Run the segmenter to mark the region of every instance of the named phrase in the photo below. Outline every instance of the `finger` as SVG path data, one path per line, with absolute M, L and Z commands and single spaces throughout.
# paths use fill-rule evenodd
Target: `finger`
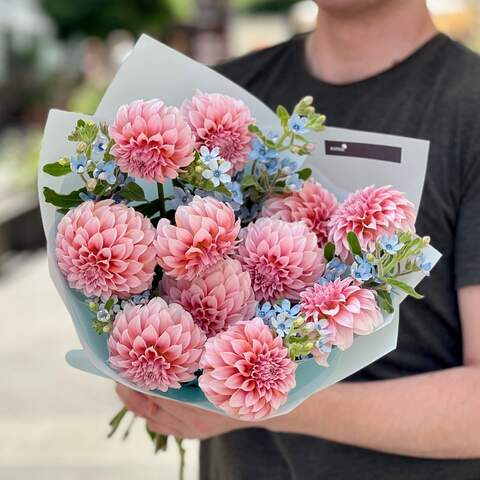
M 166 412 L 176 419 L 179 422 L 184 425 L 190 424 L 191 420 L 197 416 L 203 414 L 205 412 L 197 408 L 189 406 L 186 406 L 174 401 L 166 399 L 155 398 L 154 401 L 156 405 L 160 407 L 161 410 Z
M 120 384 L 117 384 L 116 389 L 117 394 L 126 407 L 138 416 L 144 417 L 153 416 L 158 408 L 154 403 L 150 401 L 148 396 L 144 395 Z
M 159 434 L 169 436 L 167 435 L 172 435 L 178 437 L 183 438 L 180 431 L 174 426 L 170 424 L 167 425 L 166 423 L 157 421 L 152 419 L 148 419 L 147 422 L 148 429 L 152 431 Z

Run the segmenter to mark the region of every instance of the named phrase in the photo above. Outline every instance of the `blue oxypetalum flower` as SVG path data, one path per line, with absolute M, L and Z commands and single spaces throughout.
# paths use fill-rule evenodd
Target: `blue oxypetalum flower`
M 281 313 L 271 317 L 271 324 L 278 336 L 282 337 L 286 336 L 289 332 L 291 328 L 294 320 L 285 313 Z
M 262 142 L 256 137 L 251 142 L 252 149 L 249 154 L 249 160 L 253 161 L 268 162 L 269 160 L 273 160 L 278 158 L 278 153 L 276 150 L 270 149 Z
M 193 200 L 193 195 L 187 190 L 182 190 L 184 189 L 178 187 L 174 187 L 173 190 L 174 198 L 169 200 L 169 203 L 172 209 L 175 209 L 182 205 L 185 205 L 189 203 Z
M 202 173 L 202 176 L 206 179 L 211 181 L 214 187 L 219 187 L 220 183 L 227 184 L 231 182 L 231 176 L 226 172 L 229 172 L 231 168 L 231 163 L 227 161 L 219 162 L 215 159 L 213 159 L 208 162 L 207 167 Z
M 103 134 L 99 134 L 101 135 L 98 135 L 96 140 L 94 144 L 92 145 L 91 156 L 94 163 L 98 163 L 98 162 L 102 161 L 109 142 L 107 138 Z
M 207 146 L 203 145 L 200 148 L 199 153 L 200 151 L 200 157 L 204 164 L 208 165 L 210 161 L 215 160 L 219 163 L 220 157 L 220 149 L 219 147 L 215 147 L 210 150 Z
M 297 191 L 301 190 L 303 183 L 299 176 L 295 173 L 288 176 L 285 181 L 285 184 L 288 191 Z
M 287 157 L 281 160 L 280 165 L 283 173 L 288 175 L 294 173 L 298 168 L 298 163 L 293 160 Z
M 281 303 L 277 304 L 274 305 L 274 309 L 277 314 L 285 314 L 292 318 L 296 318 L 300 312 L 301 307 L 300 304 L 292 305 L 291 306 L 291 302 L 287 299 L 283 299 Z
M 302 135 L 308 132 L 308 128 L 307 130 L 306 125 L 308 123 L 308 119 L 309 118 L 300 116 L 296 113 L 292 115 L 288 121 L 288 125 L 289 127 L 294 133 Z
M 415 262 L 417 266 L 422 272 L 428 276 L 430 272 L 433 267 L 432 263 L 426 260 L 425 256 L 423 253 L 416 257 L 416 258 Z
M 115 161 L 111 160 L 106 162 L 102 160 L 97 163 L 95 169 L 93 173 L 94 178 L 101 180 L 107 181 L 111 185 L 116 184 L 116 176 L 114 175 L 114 171 L 116 167 Z
M 92 200 L 96 200 L 96 195 L 92 192 L 80 192 L 79 194 L 79 198 L 84 202 Z
M 362 282 L 367 281 L 374 276 L 374 266 L 366 259 L 360 256 L 356 255 L 355 260 L 351 267 L 351 275 L 357 280 Z
M 231 199 L 228 200 L 228 202 L 234 211 L 236 211 L 240 209 L 243 204 L 243 194 L 241 190 L 241 184 L 238 182 L 233 182 L 229 184 L 228 183 L 227 187 L 230 191 L 232 195 Z
M 404 244 L 405 243 L 399 242 L 398 235 L 394 234 L 390 237 L 386 236 L 388 235 L 383 235 L 379 241 L 380 247 L 386 252 L 391 255 L 394 255 L 403 248 Z
M 72 155 L 70 159 L 70 165 L 72 172 L 79 174 L 81 174 L 85 172 L 87 164 L 87 159 L 86 154 L 82 153 L 80 154 Z
M 322 284 L 332 282 L 336 279 L 344 275 L 348 268 L 348 265 L 342 262 L 339 258 L 335 257 L 331 261 L 327 263 L 323 276 L 318 283 Z
M 256 316 L 262 319 L 266 324 L 270 324 L 270 318 L 275 315 L 275 312 L 271 303 L 267 301 L 268 302 L 264 302 L 260 307 L 260 304 L 257 305 L 256 314 Z

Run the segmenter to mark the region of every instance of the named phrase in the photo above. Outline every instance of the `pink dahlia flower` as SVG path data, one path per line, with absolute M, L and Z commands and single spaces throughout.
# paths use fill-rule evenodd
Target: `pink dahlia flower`
M 209 400 L 230 415 L 246 420 L 258 420 L 277 410 L 286 400 L 289 392 L 295 385 L 295 376 L 296 364 L 288 357 L 288 351 L 283 345 L 281 337 L 274 337 L 269 327 L 264 324 L 261 319 L 257 318 L 250 321 L 237 323 L 224 332 L 207 340 L 200 364 L 203 373 L 199 380 L 199 385 Z
M 333 194 L 324 189 L 319 183 L 312 181 L 308 181 L 303 184 L 303 188 L 299 191 L 271 197 L 267 199 L 262 208 L 262 216 L 267 217 L 274 217 L 289 222 L 304 221 L 310 230 L 316 234 L 319 246 L 323 246 L 327 242 L 328 236 L 328 222 L 330 218 L 337 206 L 337 202 Z
M 236 244 L 236 239 L 240 229 L 240 222 L 236 221 L 233 209 L 229 206 L 211 197 L 202 198 L 196 197 L 187 205 L 178 207 L 175 213 L 175 227 L 166 219 L 162 219 L 158 222 L 156 239 L 154 243 L 157 250 L 158 263 L 164 270 L 166 274 L 177 279 L 192 280 L 203 273 L 207 269 L 233 252 Z
M 232 259 L 225 259 L 217 263 L 200 276 L 191 281 L 185 280 L 177 280 L 164 275 L 161 284 L 162 289 L 169 301 L 182 305 L 192 316 L 196 324 L 210 337 L 222 331 L 241 320 L 249 320 L 255 316 L 256 304 L 249 274 L 243 271 L 239 262 Z
M 82 291 L 87 298 L 97 296 L 105 299 L 115 294 L 122 298 L 142 292 L 151 287 L 156 261 L 156 253 L 153 244 L 155 230 L 150 221 L 141 214 L 123 204 L 115 204 L 111 199 L 98 202 L 88 201 L 69 211 L 59 223 L 56 238 L 56 255 L 59 268 L 72 288 Z
M 114 123 L 109 129 L 110 136 L 116 142 L 110 151 L 116 160 L 120 170 L 134 177 L 142 178 L 160 183 L 164 183 L 168 179 L 177 178 L 179 169 L 188 166 L 193 160 L 194 139 L 190 128 L 176 107 L 167 106 L 159 100 L 142 101 L 138 100 L 119 108 Z
M 377 240 L 384 235 L 390 236 L 400 230 L 414 232 L 415 214 L 413 204 L 407 200 L 404 194 L 393 189 L 389 185 L 377 188 L 370 186 L 349 195 L 345 201 L 340 205 L 333 214 L 328 225 L 329 229 L 329 240 L 335 244 L 337 254 L 344 260 L 349 257 L 349 251 L 347 239 L 348 232 L 353 231 L 358 237 L 362 250 L 374 251 Z
M 355 284 L 352 277 L 323 284 L 316 284 L 301 293 L 301 312 L 313 321 L 325 319 L 329 322 L 327 329 L 331 336 L 332 344 L 337 346 L 341 349 L 346 349 L 352 346 L 354 335 L 366 335 L 371 333 L 382 323 L 383 319 L 376 302 L 374 294 L 371 290 L 364 289 Z
M 195 379 L 194 373 L 199 367 L 199 361 L 206 338 L 203 332 L 193 321 L 192 316 L 179 305 L 173 304 L 168 305 L 163 299 L 157 297 L 150 300 L 148 304 L 134 306 L 129 304 L 115 319 L 112 332 L 108 340 L 109 360 L 112 367 L 118 371 L 121 376 L 139 386 L 145 389 L 166 391 L 170 388 L 180 388 L 180 383 Z
M 253 135 L 249 132 L 248 127 L 254 120 L 247 106 L 242 102 L 226 95 L 216 93 L 210 94 L 198 93 L 190 100 L 183 103 L 181 110 L 195 135 L 197 149 L 204 145 L 211 149 L 216 147 L 220 148 L 220 156 L 231 163 L 233 172 L 241 171 L 246 165 L 251 148 L 251 142 Z
M 316 237 L 303 222 L 287 222 L 272 218 L 261 218 L 243 229 L 240 234 L 241 242 L 237 256 L 243 267 L 250 275 L 255 295 L 257 300 L 274 301 L 281 298 L 300 299 L 300 292 L 315 282 L 323 273 L 325 266 L 322 250 L 318 246 Z

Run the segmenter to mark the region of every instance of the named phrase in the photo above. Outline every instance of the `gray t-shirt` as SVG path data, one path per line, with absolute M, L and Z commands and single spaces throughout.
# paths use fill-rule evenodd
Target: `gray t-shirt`
M 398 346 L 396 350 L 351 377 L 349 381 L 381 380 L 454 367 L 462 364 L 462 335 L 456 291 L 460 287 L 480 283 L 480 93 L 480 60 L 477 55 L 442 34 L 438 34 L 408 58 L 375 77 L 341 86 L 324 83 L 310 74 L 304 60 L 304 37 L 296 37 L 285 43 L 238 59 L 218 67 L 218 71 L 250 91 L 272 108 L 281 103 L 290 109 L 304 95 L 313 95 L 318 110 L 326 114 L 328 125 L 428 139 L 431 143 L 427 176 L 416 226 L 419 235 L 430 235 L 434 246 L 443 253 L 442 259 L 419 289 L 427 297 L 422 301 L 408 299 L 402 304 Z M 381 453 L 300 435 L 278 434 L 259 429 L 235 431 L 204 442 L 201 447 L 201 479 L 206 480 L 301 480 L 321 478 L 331 480 L 365 480 L 416 479 L 455 480 L 480 479 L 480 460 L 453 461 L 419 459 Z

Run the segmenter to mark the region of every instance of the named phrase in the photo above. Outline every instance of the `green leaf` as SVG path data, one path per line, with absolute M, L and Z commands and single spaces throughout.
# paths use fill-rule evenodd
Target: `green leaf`
M 412 287 L 404 282 L 398 280 L 394 278 L 393 278 L 388 277 L 383 279 L 385 282 L 392 286 L 401 290 L 406 293 L 410 296 L 416 299 L 420 299 L 424 298 L 424 296 L 420 294 Z
M 384 311 L 387 313 L 393 313 L 394 309 L 392 299 L 390 293 L 384 290 L 379 290 L 377 291 L 379 307 Z
M 259 183 L 257 179 L 254 175 L 245 175 L 242 182 L 242 189 L 246 189 L 252 187 L 256 189 L 258 191 L 263 192 L 264 190 L 262 186 Z
M 308 180 L 312 174 L 312 169 L 307 167 L 308 168 L 305 168 L 296 172 L 300 179 L 304 181 Z
M 214 191 L 216 191 L 225 195 L 230 199 L 232 197 L 232 193 L 231 192 L 225 185 L 221 184 L 214 188 Z
M 283 127 L 287 126 L 290 116 L 287 110 L 284 106 L 280 105 L 278 105 L 276 109 L 276 113 L 279 119 L 281 124 Z
M 80 198 L 79 194 L 86 191 L 85 187 L 67 194 L 60 194 L 56 192 L 48 187 L 44 187 L 43 191 L 44 195 L 45 201 L 61 209 L 69 209 L 79 205 L 84 201 Z
M 137 205 L 133 206 L 135 210 L 141 213 L 145 216 L 150 218 L 159 212 L 160 205 L 160 201 L 157 199 L 150 202 L 144 203 Z
M 362 255 L 362 252 L 360 244 L 357 235 L 352 231 L 347 233 L 347 240 L 351 251 L 353 255 Z
M 43 166 L 43 171 L 49 175 L 57 177 L 66 175 L 72 172 L 69 161 L 68 163 L 57 161 L 59 162 L 50 163 Z
M 257 135 L 263 135 L 262 131 L 261 130 L 258 126 L 254 124 L 250 124 L 248 127 L 248 130 L 252 133 L 256 134 Z
M 331 242 L 329 242 L 325 245 L 324 250 L 324 256 L 328 263 L 330 261 L 334 258 L 335 252 L 335 245 Z
M 118 194 L 123 198 L 133 201 L 146 201 L 145 195 L 144 191 L 141 186 L 134 182 L 129 182 Z

